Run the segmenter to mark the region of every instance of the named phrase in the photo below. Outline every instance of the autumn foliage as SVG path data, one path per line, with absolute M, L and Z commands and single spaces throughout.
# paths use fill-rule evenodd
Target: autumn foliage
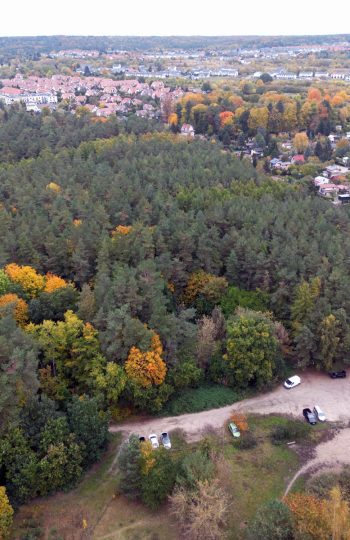
M 192 304 L 198 296 L 201 294 L 211 300 L 216 301 L 220 298 L 221 294 L 226 290 L 228 284 L 225 278 L 220 277 L 207 273 L 202 270 L 200 270 L 191 274 L 184 292 L 184 300 L 186 304 Z
M 133 226 L 119 225 L 112 231 L 112 236 L 125 235 L 129 234 L 131 231 Z
M 0 486 L 0 539 L 3 540 L 9 538 L 11 525 L 12 525 L 14 511 L 11 505 L 7 496 L 5 487 Z
M 236 412 L 238 413 L 234 413 L 231 417 L 231 421 L 235 423 L 240 432 L 244 432 L 249 430 L 249 428 L 246 415 L 242 413 Z
M 39 293 L 44 292 L 50 293 L 61 288 L 67 287 L 68 283 L 62 278 L 51 273 L 47 273 L 45 277 L 37 273 L 35 269 L 29 266 L 20 266 L 15 263 L 11 263 L 6 266 L 4 270 L 10 281 L 19 285 L 27 295 L 31 298 L 37 297 Z
M 61 191 L 61 187 L 56 183 L 55 182 L 51 182 L 45 187 L 49 190 L 54 191 L 52 192 L 59 193 Z
M 58 289 L 63 288 L 67 286 L 67 282 L 63 279 L 58 276 L 55 275 L 47 272 L 46 276 L 46 280 L 45 287 L 44 291 L 50 293 Z
M 220 123 L 221 127 L 232 124 L 234 115 L 234 113 L 230 111 L 224 111 L 219 114 L 220 119 Z
M 15 263 L 10 263 L 5 267 L 5 271 L 7 275 L 8 275 L 12 282 L 19 284 L 22 288 L 31 298 L 35 297 L 44 289 L 45 285 L 45 281 L 44 277 L 38 274 L 35 269 L 29 266 L 20 266 Z
M 13 314 L 14 318 L 19 325 L 23 326 L 27 323 L 28 319 L 28 307 L 25 301 L 17 296 L 16 294 L 9 293 L 0 297 L 0 308 L 4 307 L 8 305 L 13 304 Z
M 327 501 L 316 497 L 310 494 L 302 493 L 296 493 L 287 496 L 284 502 L 289 507 L 293 514 L 295 521 L 295 527 L 301 537 L 306 537 L 318 540 L 325 540 L 329 538 L 329 524 L 327 518 Z
M 163 350 L 159 336 L 154 334 L 151 340 L 151 350 L 144 352 L 136 347 L 131 347 L 125 366 L 126 372 L 129 378 L 144 388 L 154 385 L 158 385 L 162 384 L 165 378 L 167 370 L 165 363 L 161 357 Z

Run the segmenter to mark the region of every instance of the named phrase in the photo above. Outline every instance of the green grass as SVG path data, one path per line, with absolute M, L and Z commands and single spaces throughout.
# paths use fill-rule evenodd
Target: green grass
M 214 385 L 204 385 L 198 388 L 187 389 L 180 392 L 172 399 L 167 403 L 161 414 L 166 416 L 169 415 L 178 415 L 188 413 L 198 412 L 214 408 L 218 408 L 227 405 L 232 404 L 245 398 L 246 396 L 242 391 L 238 391 L 224 386 Z
M 277 446 L 270 443 L 270 434 L 274 427 L 285 424 L 286 419 L 278 416 L 249 417 L 249 427 L 259 441 L 257 447 L 243 452 L 236 448 L 233 441 L 224 448 L 224 454 L 230 465 L 231 475 L 231 490 L 233 497 L 233 501 L 230 514 L 229 537 L 236 540 L 244 538 L 241 526 L 252 518 L 259 506 L 272 499 L 281 497 L 289 480 L 299 467 L 299 459 L 296 453 L 284 444 Z

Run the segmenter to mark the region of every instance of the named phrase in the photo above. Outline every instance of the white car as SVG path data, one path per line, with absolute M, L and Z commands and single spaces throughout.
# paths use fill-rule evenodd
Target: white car
M 315 405 L 313 411 L 315 415 L 321 423 L 326 421 L 326 416 L 324 412 L 322 410 L 318 405 Z
M 152 445 L 152 448 L 155 449 L 159 448 L 159 444 L 158 439 L 156 434 L 150 434 L 149 437 L 149 439 Z
M 300 384 L 301 382 L 301 380 L 299 376 L 295 375 L 296 376 L 289 377 L 284 383 L 284 387 L 288 389 L 292 388 Z

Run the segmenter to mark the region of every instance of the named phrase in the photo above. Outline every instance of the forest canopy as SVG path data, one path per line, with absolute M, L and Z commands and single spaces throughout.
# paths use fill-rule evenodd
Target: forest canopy
M 11 452 L 1 466 L 1 476 L 13 501 L 21 501 L 45 492 L 45 479 L 60 462 L 55 490 L 76 483 L 83 469 L 96 460 L 106 443 L 109 414 L 115 421 L 132 411 L 160 413 L 175 394 L 192 387 L 215 384 L 238 390 L 267 387 L 284 375 L 286 364 L 329 369 L 336 360 L 348 358 L 350 344 L 349 323 L 350 314 L 348 261 L 350 256 L 350 216 L 347 207 L 336 208 L 308 191 L 301 183 L 278 182 L 256 170 L 248 160 L 237 158 L 213 141 L 197 140 L 189 141 L 177 135 L 163 133 L 142 135 L 122 134 L 78 143 L 75 148 L 45 147 L 18 162 L 0 164 L 0 356 L 0 385 L 7 390 L 0 397 L 0 413 L 4 448 L 15 447 L 21 461 Z M 95 431 L 88 418 L 98 418 L 100 429 Z

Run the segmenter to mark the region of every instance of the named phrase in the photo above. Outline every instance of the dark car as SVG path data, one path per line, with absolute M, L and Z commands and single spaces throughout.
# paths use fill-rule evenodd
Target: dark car
M 304 409 L 303 410 L 303 414 L 305 418 L 311 425 L 315 425 L 317 422 L 317 420 L 315 415 L 311 410 L 310 408 L 306 408 Z
M 345 378 L 346 376 L 346 371 L 344 370 L 339 371 L 329 372 L 329 376 L 334 379 L 339 378 Z

